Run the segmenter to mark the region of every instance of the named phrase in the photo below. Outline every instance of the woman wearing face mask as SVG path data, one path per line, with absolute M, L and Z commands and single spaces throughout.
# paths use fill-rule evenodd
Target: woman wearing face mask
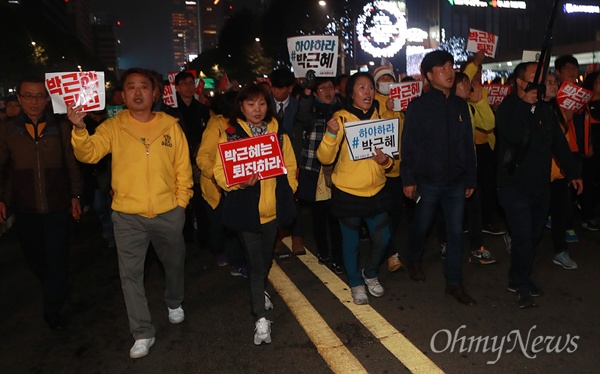
M 345 139 L 345 124 L 349 122 L 378 119 L 380 118 L 375 100 L 375 82 L 369 73 L 359 72 L 349 78 L 346 88 L 348 100 L 343 109 L 335 113 L 327 123 L 327 130 L 317 150 L 317 158 L 323 164 L 335 164 L 332 176 L 332 212 L 339 220 L 342 237 L 342 255 L 354 303 L 361 305 L 369 302 L 365 287 L 365 283 L 370 294 L 376 297 L 383 297 L 384 290 L 377 278 L 379 267 L 385 256 L 385 251 L 390 238 L 390 228 L 388 220 L 389 194 L 383 190 L 386 182 L 385 171 L 393 166 L 393 161 L 378 148 L 372 158 L 354 161 L 351 159 Z M 361 218 L 365 221 L 370 231 L 371 247 L 364 269 L 359 264 L 359 239 Z

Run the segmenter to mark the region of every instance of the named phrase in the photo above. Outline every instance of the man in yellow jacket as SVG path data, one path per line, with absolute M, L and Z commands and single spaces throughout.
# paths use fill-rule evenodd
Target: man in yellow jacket
M 192 195 L 192 175 L 188 145 L 184 134 L 176 119 L 162 112 L 152 112 L 154 81 L 149 71 L 139 68 L 132 68 L 125 72 L 122 79 L 124 89 L 123 98 L 128 109 L 102 123 L 91 137 L 88 133 L 83 120 L 86 115 L 77 107 L 68 107 L 68 117 L 73 125 L 72 142 L 76 158 L 83 163 L 96 163 L 108 153 L 112 153 L 112 179 L 111 184 L 114 195 L 112 206 L 115 237 L 119 262 L 119 270 L 131 333 L 136 340 L 130 351 L 130 358 L 138 358 L 147 355 L 155 340 L 155 329 L 151 321 L 144 288 L 144 261 L 150 241 L 164 267 L 166 278 L 165 302 L 168 308 L 169 321 L 174 324 L 182 322 L 184 318 L 183 310 L 185 247 L 182 231 L 185 219 L 185 209 Z

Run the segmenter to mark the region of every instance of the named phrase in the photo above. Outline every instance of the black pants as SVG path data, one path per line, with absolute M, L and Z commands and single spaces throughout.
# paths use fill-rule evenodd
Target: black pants
M 68 295 L 68 264 L 69 256 L 68 249 L 70 229 L 72 217 L 69 211 L 67 209 L 46 214 L 16 213 L 15 224 L 25 258 L 29 266 L 37 278 L 42 282 L 43 290 L 43 305 L 45 314 L 50 315 L 60 313 Z
M 535 249 L 543 230 L 549 206 L 550 192 L 548 187 L 543 187 L 531 189 L 526 189 L 522 187 L 507 186 L 498 188 L 499 201 L 504 211 L 512 239 L 511 260 L 509 275 L 509 282 L 516 287 L 523 290 L 529 290 L 529 283 L 535 256 Z
M 550 205 L 550 212 L 552 223 L 551 232 L 552 236 L 554 253 L 557 254 L 567 250 L 567 246 L 565 238 L 565 231 L 567 230 L 569 213 L 567 212 L 573 208 L 569 203 L 570 201 L 570 192 L 568 189 L 568 182 L 565 178 L 553 180 L 550 185 L 551 192 Z

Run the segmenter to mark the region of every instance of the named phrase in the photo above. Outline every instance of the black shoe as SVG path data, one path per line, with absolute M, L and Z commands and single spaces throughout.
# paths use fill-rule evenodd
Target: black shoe
M 536 285 L 532 282 L 528 280 L 528 286 L 530 294 L 534 297 L 538 297 L 542 295 L 543 291 Z M 512 283 L 509 283 L 508 288 L 509 291 L 512 292 L 517 293 L 519 288 Z
M 418 264 L 412 264 L 408 266 L 409 277 L 414 281 L 419 282 L 425 282 L 425 276 L 424 272 L 420 263 L 416 263 Z
M 340 275 L 344 273 L 344 268 L 340 265 L 334 262 L 331 263 L 331 268 L 334 272 L 335 274 Z
M 455 298 L 459 302 L 466 305 L 473 305 L 477 304 L 475 300 L 467 294 L 463 286 L 464 285 L 447 285 L 445 291 L 446 294 Z
M 52 330 L 63 330 L 64 328 L 64 324 L 61 317 L 59 313 L 45 313 L 44 315 L 44 319 L 45 321 Z
M 328 257 L 323 257 L 320 255 L 317 256 L 318 262 L 319 264 L 324 265 L 328 265 L 330 262 L 330 258 Z
M 536 305 L 532 297 L 532 293 L 529 290 L 525 289 L 523 290 L 519 290 L 518 295 L 518 299 L 517 304 L 520 309 L 535 307 Z

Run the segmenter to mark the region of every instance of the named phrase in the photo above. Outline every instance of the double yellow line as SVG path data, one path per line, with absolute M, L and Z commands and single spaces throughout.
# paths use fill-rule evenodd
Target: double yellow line
M 325 266 L 318 264 L 317 258 L 308 250 L 305 255 L 297 258 L 303 262 L 339 300 L 404 366 L 414 373 L 443 373 L 443 371 L 369 305 L 357 305 L 353 303 L 349 287 L 337 276 Z M 367 371 L 345 346 L 310 303 L 278 265 L 274 263 L 269 275 L 269 279 L 279 294 L 286 303 L 318 350 L 321 355 L 335 373 L 366 373 Z M 291 237 L 283 239 L 284 244 L 291 248 Z

